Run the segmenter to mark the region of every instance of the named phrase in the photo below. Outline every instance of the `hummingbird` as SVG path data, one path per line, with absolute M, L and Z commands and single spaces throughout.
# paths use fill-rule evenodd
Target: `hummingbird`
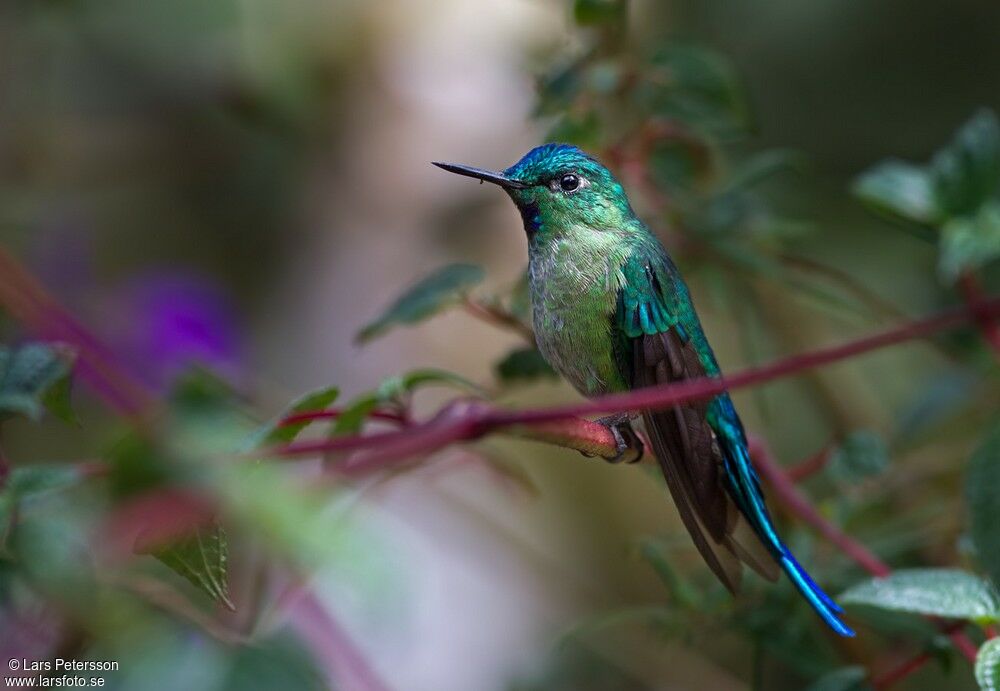
M 441 169 L 502 187 L 519 211 L 528 240 L 528 275 L 534 331 L 539 350 L 552 367 L 585 396 L 590 397 L 698 378 L 720 376 L 720 368 L 704 333 L 687 286 L 663 245 L 633 210 L 623 187 L 606 167 L 574 145 L 553 143 L 535 147 L 506 170 L 494 171 L 464 165 L 434 162 Z M 728 392 L 707 400 L 686 402 L 668 409 L 641 413 L 650 444 L 682 520 L 701 556 L 721 583 L 734 595 L 739 591 L 743 563 L 772 582 L 783 571 L 828 626 L 843 637 L 855 634 L 841 619 L 842 609 L 817 585 L 781 539 L 770 516 L 749 451 L 746 433 Z M 619 453 L 609 461 L 638 460 L 644 450 L 627 414 L 600 420 L 613 432 Z

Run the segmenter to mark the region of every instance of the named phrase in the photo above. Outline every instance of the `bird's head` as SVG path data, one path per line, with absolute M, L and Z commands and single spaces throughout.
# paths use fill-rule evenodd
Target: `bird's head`
M 505 190 L 520 210 L 529 237 L 556 235 L 570 228 L 582 226 L 595 230 L 623 227 L 633 214 L 624 190 L 608 169 L 575 146 L 564 144 L 547 144 L 531 150 L 516 163 L 503 171 L 491 171 L 463 165 L 435 162 L 434 165 L 450 172 L 497 184 Z

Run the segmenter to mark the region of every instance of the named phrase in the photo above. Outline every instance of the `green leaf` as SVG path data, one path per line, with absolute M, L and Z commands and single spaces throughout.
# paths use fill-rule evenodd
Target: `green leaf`
M 863 202 L 879 212 L 920 223 L 932 223 L 939 217 L 930 176 L 922 167 L 898 161 L 891 160 L 882 163 L 858 177 L 854 183 L 852 191 Z
M 364 422 L 368 417 L 381 403 L 381 399 L 374 393 L 369 393 L 356 398 L 342 410 L 333 426 L 331 433 L 334 436 L 356 434 L 360 431 Z
M 235 606 L 230 598 L 228 586 L 227 567 L 228 547 L 225 532 L 219 524 L 213 524 L 199 528 L 191 535 L 169 545 L 153 549 L 150 553 L 168 567 L 192 583 L 214 600 L 222 604 L 231 611 L 235 611 Z
M 985 202 L 995 197 L 1000 183 L 1000 124 L 992 111 L 982 110 L 959 130 L 950 144 L 935 155 L 929 167 L 936 205 L 947 216 L 974 215 Z
M 403 324 L 415 324 L 437 313 L 446 307 L 459 301 L 468 290 L 483 279 L 484 273 L 481 267 L 467 264 L 453 264 L 442 268 L 419 282 L 398 298 L 380 317 L 363 328 L 356 337 L 359 342 L 365 342 L 383 333 L 391 327 Z
M 830 457 L 830 469 L 836 475 L 846 480 L 856 480 L 880 474 L 888 467 L 889 459 L 887 446 L 883 438 L 878 434 L 870 430 L 858 430 L 848 435 Z
M 320 388 L 305 394 L 293 402 L 277 417 L 255 432 L 251 437 L 247 445 L 249 449 L 292 442 L 304 428 L 310 425 L 310 420 L 288 425 L 280 425 L 281 421 L 290 416 L 300 413 L 323 410 L 335 402 L 339 394 L 339 388 L 332 386 Z
M 341 411 L 331 431 L 332 436 L 358 433 L 371 413 L 380 407 L 399 408 L 406 405 L 408 396 L 419 388 L 429 385 L 450 387 L 469 392 L 481 397 L 488 397 L 488 392 L 478 385 L 452 372 L 431 368 L 410 371 L 401 375 L 390 376 L 383 380 L 375 390 L 362 394 L 354 399 Z
M 977 654 L 974 671 L 975 677 L 982 691 L 1000 691 L 1000 638 L 993 638 L 985 642 L 980 648 Z
M 984 266 L 1000 257 L 1000 202 L 994 201 L 983 205 L 974 216 L 950 219 L 942 228 L 939 262 L 939 272 L 946 281 L 953 282 L 966 270 Z
M 553 378 L 558 377 L 556 373 L 536 348 L 514 349 L 495 365 L 495 371 L 498 378 L 503 382 L 508 383 L 516 381 L 534 380 L 541 378 Z
M 419 388 L 428 385 L 444 386 L 467 391 L 486 398 L 488 394 L 482 387 L 459 375 L 445 370 L 429 368 L 410 371 L 402 375 L 392 376 L 384 379 L 374 393 L 381 402 L 399 402 L 407 395 Z
M 644 106 L 662 117 L 679 121 L 697 130 L 731 135 L 745 129 L 750 119 L 741 84 L 730 62 L 718 54 L 690 44 L 672 43 L 659 50 L 652 59 L 652 68 L 645 73 Z
M 578 24 L 588 26 L 622 22 L 625 18 L 627 7 L 625 0 L 574 0 L 574 18 Z
M 867 672 L 864 667 L 857 665 L 839 668 L 826 674 L 807 687 L 806 691 L 864 691 L 871 688 L 867 681 Z
M 876 608 L 950 618 L 972 620 L 981 622 L 994 621 L 1000 616 L 1000 600 L 996 591 L 990 583 L 975 575 L 956 569 L 910 569 L 897 571 L 885 578 L 875 578 L 854 586 L 842 594 L 839 599 L 843 604 L 872 606 Z
M 82 474 L 79 467 L 75 465 L 53 464 L 41 464 L 14 468 L 0 490 L 0 535 L 5 532 L 4 528 L 16 507 L 24 505 L 37 497 L 73 486 L 81 480 Z
M 69 378 L 75 359 L 75 353 L 67 346 L 56 344 L 30 343 L 12 350 L 0 346 L 0 420 L 18 414 L 38 421 L 46 407 L 60 419 L 73 420 L 73 415 L 69 406 Z
M 995 422 L 992 430 L 984 441 L 972 455 L 969 461 L 967 475 L 965 492 L 971 518 L 971 535 L 980 563 L 996 585 L 1000 583 L 1000 494 L 1000 422 Z

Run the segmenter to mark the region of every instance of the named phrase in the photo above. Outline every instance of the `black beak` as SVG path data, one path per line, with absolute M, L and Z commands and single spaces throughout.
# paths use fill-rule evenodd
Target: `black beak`
M 492 171 L 463 165 L 437 162 L 431 162 L 436 166 L 444 170 L 460 175 L 471 177 L 483 181 L 493 183 L 508 189 L 523 189 L 530 186 L 526 183 L 510 178 L 499 172 Z

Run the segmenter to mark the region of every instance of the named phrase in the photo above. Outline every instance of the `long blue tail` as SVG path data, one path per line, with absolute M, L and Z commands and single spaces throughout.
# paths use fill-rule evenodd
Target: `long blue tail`
M 839 614 L 843 611 L 813 580 L 780 539 L 766 507 L 756 471 L 752 465 L 744 431 L 728 396 L 721 396 L 712 402 L 717 415 L 710 416 L 725 457 L 726 479 L 733 499 L 747 518 L 754 530 L 802 595 L 829 626 L 840 635 L 852 638 L 856 633 L 839 619 Z

